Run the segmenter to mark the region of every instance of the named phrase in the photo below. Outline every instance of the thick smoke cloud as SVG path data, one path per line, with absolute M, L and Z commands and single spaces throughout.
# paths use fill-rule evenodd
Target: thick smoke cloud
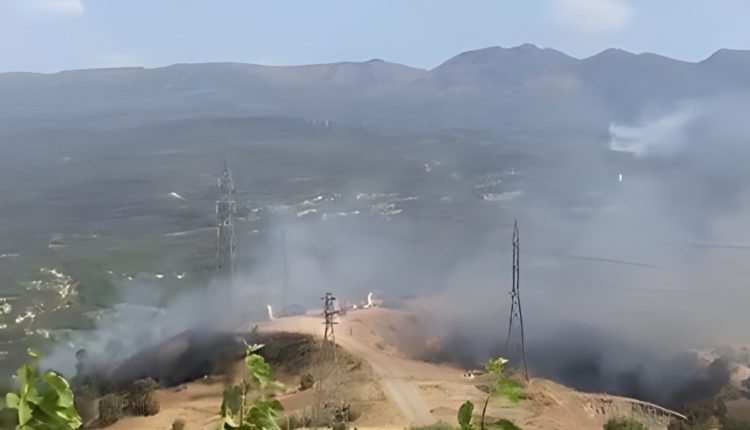
M 253 264 L 242 264 L 231 296 L 221 293 L 226 286 L 204 287 L 169 298 L 165 307 L 149 285 L 131 289 L 130 303 L 101 318 L 96 331 L 71 340 L 74 345 L 61 345 L 47 363 L 71 373 L 75 348 L 85 346 L 115 364 L 139 349 L 192 326 L 233 329 L 264 317 L 266 304 L 281 306 L 283 274 L 278 231 L 285 230 L 289 280 L 288 300 L 314 309 L 324 291 L 331 291 L 344 300 L 357 301 L 373 290 L 388 299 L 410 298 L 417 313 L 434 322 L 425 337 L 440 336 L 447 357 L 469 367 L 477 366 L 492 355 L 503 354 L 509 304 L 511 226 L 514 218 L 520 220 L 522 251 L 522 296 L 531 371 L 583 389 L 635 396 L 675 407 L 690 399 L 689 392 L 710 395 L 721 380 L 679 354 L 687 349 L 746 339 L 748 293 L 744 285 L 750 274 L 747 262 L 750 234 L 745 222 L 750 212 L 750 170 L 746 168 L 750 124 L 741 116 L 750 109 L 746 96 L 687 101 L 670 110 L 648 110 L 636 124 L 614 124 L 595 148 L 565 142 L 546 148 L 556 154 L 544 163 L 519 166 L 513 178 L 502 176 L 503 191 L 523 191 L 508 201 L 494 202 L 431 188 L 417 189 L 405 210 L 386 219 L 343 205 L 333 212 L 350 215 L 325 218 L 312 212 L 300 219 L 271 216 L 266 234 L 250 241 L 245 234 L 239 244 Z M 356 187 L 378 192 L 378 185 L 356 180 Z M 471 182 L 471 172 L 452 172 Z
M 448 224 L 440 231 L 406 219 L 387 220 L 378 218 L 354 219 L 343 218 L 334 220 L 286 221 L 271 223 L 254 241 L 240 240 L 239 247 L 241 252 L 236 263 L 238 270 L 232 283 L 220 282 L 213 285 L 185 286 L 184 292 L 166 298 L 158 292 L 158 286 L 145 283 L 130 283 L 124 287 L 124 303 L 97 316 L 96 329 L 90 332 L 74 332 L 51 353 L 44 364 L 68 375 L 75 374 L 75 351 L 85 347 L 91 360 L 100 367 L 112 369 L 139 351 L 174 336 L 187 329 L 199 329 L 211 331 L 233 331 L 245 329 L 254 322 L 266 320 L 266 304 L 280 310 L 283 301 L 313 309 L 320 308 L 320 297 L 327 291 L 333 291 L 340 300 L 359 303 L 372 291 L 382 297 L 393 300 L 451 290 L 458 283 L 453 273 L 482 253 L 470 240 L 462 244 L 459 239 L 473 234 L 468 226 Z M 287 262 L 288 291 L 282 291 L 285 258 Z
M 655 114 L 634 125 L 613 124 L 610 128 L 609 150 L 629 154 L 629 158 L 617 155 L 616 172 L 623 172 L 623 181 L 610 188 L 606 207 L 571 226 L 579 232 L 571 241 L 566 266 L 553 269 L 562 300 L 557 305 L 581 319 L 561 330 L 550 330 L 533 324 L 530 349 L 532 366 L 541 374 L 585 390 L 604 391 L 638 397 L 674 407 L 716 394 L 726 379 L 679 354 L 689 347 L 705 347 L 726 342 L 746 340 L 748 319 L 745 307 L 748 297 L 744 284 L 748 274 L 745 264 L 750 234 L 747 224 L 750 176 L 742 164 L 749 158 L 750 125 L 739 117 L 750 107 L 744 95 L 683 103 L 672 112 Z M 529 314 L 551 311 L 549 307 L 536 308 L 536 292 L 532 292 Z M 550 276 L 537 282 L 549 283 Z M 565 286 L 571 280 L 579 286 Z

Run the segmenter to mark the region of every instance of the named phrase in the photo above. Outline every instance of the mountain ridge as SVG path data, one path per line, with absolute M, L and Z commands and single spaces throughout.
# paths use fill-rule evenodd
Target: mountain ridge
M 40 123 L 69 123 L 82 127 L 91 121 L 109 122 L 121 117 L 137 123 L 165 119 L 205 116 L 289 116 L 333 120 L 343 124 L 421 129 L 440 127 L 517 130 L 532 127 L 606 129 L 611 122 L 636 119 L 642 109 L 665 109 L 682 101 L 716 96 L 728 92 L 743 94 L 750 91 L 750 51 L 719 50 L 706 60 L 693 63 L 649 53 L 637 54 L 614 48 L 583 59 L 574 58 L 560 51 L 530 44 L 507 48 L 497 46 L 463 52 L 428 70 L 378 59 L 292 66 L 273 66 L 234 62 L 186 63 L 154 68 L 135 67 L 73 70 L 47 74 L 24 72 L 0 73 L 0 122 L 24 128 Z
M 682 63 L 691 64 L 697 64 L 709 62 L 713 57 L 722 56 L 728 53 L 735 55 L 744 55 L 750 57 L 750 50 L 727 48 L 718 49 L 704 59 L 697 61 L 683 60 L 648 51 L 637 53 L 614 47 L 608 48 L 592 55 L 584 57 L 576 57 L 554 48 L 542 47 L 532 43 L 524 43 L 520 45 L 506 47 L 495 45 L 461 52 L 451 57 L 434 67 L 430 68 L 411 66 L 405 63 L 394 62 L 378 58 L 360 61 L 346 60 L 331 62 L 300 64 L 291 64 L 277 65 L 247 62 L 229 61 L 187 62 L 172 63 L 164 65 L 151 67 L 139 65 L 104 67 L 94 67 L 67 69 L 51 72 L 38 72 L 26 70 L 20 70 L 0 71 L 0 76 L 14 74 L 53 75 L 69 72 L 76 72 L 106 70 L 155 70 L 169 68 L 175 66 L 216 65 L 242 65 L 259 66 L 275 68 L 286 68 L 346 64 L 365 64 L 375 62 L 380 62 L 407 67 L 411 69 L 430 71 L 462 55 L 484 51 L 499 50 L 511 51 L 520 49 L 525 51 L 534 47 L 538 50 L 558 53 L 566 56 L 574 60 L 582 61 L 593 58 L 612 51 L 628 54 L 638 57 L 652 55 Z

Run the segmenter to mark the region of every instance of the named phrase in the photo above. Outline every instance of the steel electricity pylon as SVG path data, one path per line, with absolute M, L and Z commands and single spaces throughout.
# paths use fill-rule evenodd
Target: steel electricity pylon
M 520 252 L 518 222 L 514 221 L 512 245 L 513 249 L 512 273 L 511 308 L 508 327 L 508 333 L 506 341 L 506 353 L 511 365 L 519 367 L 523 365 L 524 376 L 528 381 L 528 369 L 525 351 L 524 326 L 520 295 L 520 264 L 519 262 Z
M 340 312 L 335 309 L 335 302 L 336 298 L 329 292 L 328 292 L 320 299 L 324 301 L 324 308 L 325 328 L 323 342 L 323 347 L 330 347 L 335 345 L 334 327 L 337 323 L 334 317 Z
M 217 275 L 225 278 L 231 281 L 234 271 L 234 259 L 236 251 L 236 241 L 234 227 L 234 218 L 237 206 L 234 186 L 231 171 L 225 158 L 222 174 L 218 177 L 217 184 L 221 198 L 216 202 L 216 212 L 218 232 L 218 240 L 216 265 Z

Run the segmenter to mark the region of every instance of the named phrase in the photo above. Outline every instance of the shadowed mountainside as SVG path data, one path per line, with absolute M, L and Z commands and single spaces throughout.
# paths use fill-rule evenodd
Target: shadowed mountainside
M 180 64 L 159 68 L 127 68 L 80 70 L 48 74 L 16 72 L 0 74 L 0 125 L 20 127 L 31 125 L 93 125 L 124 124 L 206 116 L 257 116 L 279 115 L 332 120 L 355 125 L 371 125 L 412 128 L 441 127 L 469 127 L 512 130 L 533 127 L 586 129 L 606 127 L 611 121 L 632 120 L 644 106 L 665 109 L 680 101 L 749 90 L 750 82 L 745 78 L 750 72 L 750 51 L 721 50 L 699 63 L 684 62 L 649 53 L 635 54 L 612 48 L 589 58 L 577 59 L 555 50 L 526 44 L 512 48 L 493 47 L 462 53 L 429 71 L 378 60 L 297 66 L 265 66 L 235 63 Z

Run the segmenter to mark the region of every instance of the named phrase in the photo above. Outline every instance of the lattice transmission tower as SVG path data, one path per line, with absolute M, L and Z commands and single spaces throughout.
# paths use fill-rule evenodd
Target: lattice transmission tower
M 216 266 L 218 276 L 231 280 L 234 272 L 234 260 L 236 252 L 236 241 L 234 227 L 234 218 L 237 206 L 234 185 L 231 172 L 225 157 L 224 162 L 223 170 L 217 181 L 217 185 L 220 194 L 220 198 L 216 203 L 216 212 L 218 232 L 218 240 Z
M 313 428 L 317 428 L 316 426 L 324 411 L 326 402 L 336 398 L 338 394 L 336 367 L 337 369 L 336 354 L 336 349 L 334 328 L 337 323 L 336 316 L 339 312 L 336 308 L 335 303 L 336 299 L 332 293 L 328 292 L 320 299 L 324 301 L 323 310 L 324 321 L 325 327 L 322 346 L 319 353 L 317 361 L 312 370 L 316 381 L 315 386 L 312 414 L 313 424 Z
M 525 351 L 524 326 L 520 295 L 520 252 L 518 222 L 515 219 L 513 230 L 513 237 L 512 241 L 513 249 L 512 274 L 511 307 L 508 328 L 508 333 L 506 341 L 506 352 L 507 358 L 512 366 L 519 367 L 522 365 L 525 378 L 528 380 L 528 369 Z
M 323 342 L 323 348 L 330 347 L 335 347 L 335 343 L 334 326 L 339 323 L 334 320 L 339 311 L 335 309 L 335 304 L 336 298 L 328 291 L 323 298 L 320 299 L 324 301 L 324 314 L 325 322 L 324 320 L 325 328 Z

